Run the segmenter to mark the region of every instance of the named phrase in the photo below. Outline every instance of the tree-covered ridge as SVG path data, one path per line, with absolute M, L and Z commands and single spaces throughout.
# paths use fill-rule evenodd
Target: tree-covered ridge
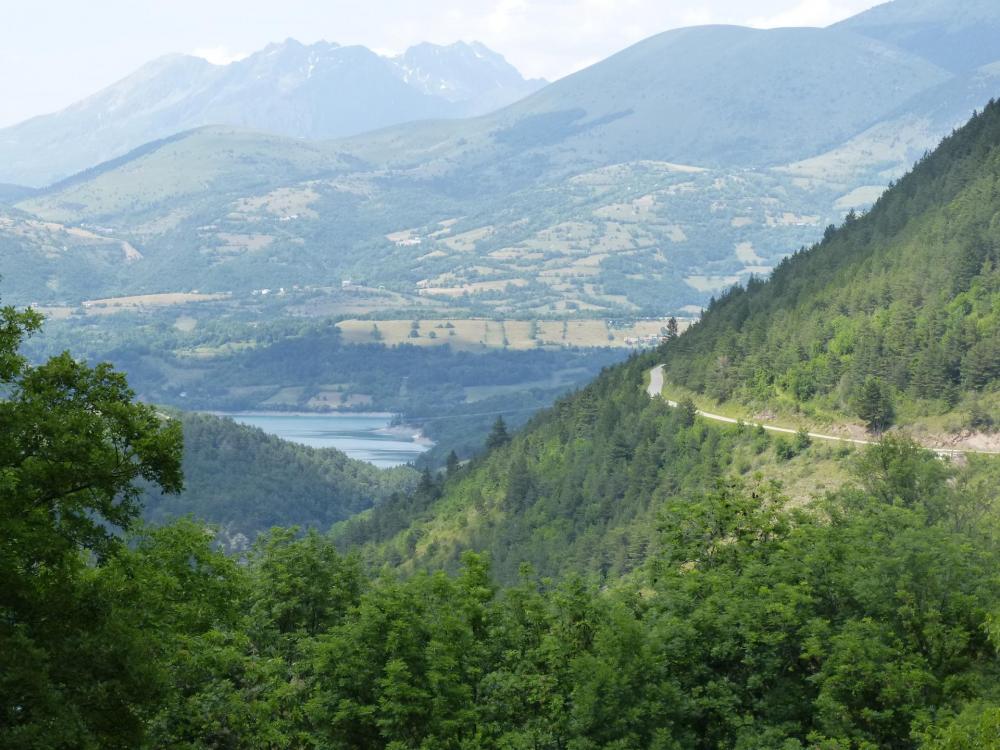
M 831 497 L 813 512 L 786 513 L 772 486 L 735 483 L 663 507 L 651 557 L 634 583 L 603 592 L 575 577 L 557 585 L 525 571 L 519 584 L 502 589 L 493 584 L 485 559 L 467 554 L 459 574 L 421 573 L 407 579 L 364 573 L 356 558 L 341 556 L 323 536 L 278 530 L 259 540 L 241 564 L 217 551 L 202 528 L 190 522 L 140 532 L 101 563 L 79 568 L 92 598 L 87 614 L 113 631 L 88 630 L 131 692 L 89 689 L 107 663 L 68 659 L 30 685 L 68 677 L 76 683 L 48 685 L 65 707 L 56 728 L 19 671 L 4 686 L 19 708 L 0 719 L 0 740 L 17 747 L 344 748 L 705 748 L 989 748 L 1000 716 L 995 612 L 1000 604 L 994 518 L 975 493 L 949 482 L 952 472 L 932 456 L 907 443 L 890 443 L 869 454 L 860 468 L 869 482 Z
M 488 440 L 491 451 L 461 468 L 453 466 L 443 484 L 427 476 L 413 495 L 398 496 L 334 529 L 334 539 L 341 545 L 364 547 L 364 555 L 372 562 L 403 566 L 403 570 L 457 568 L 464 550 L 488 550 L 496 577 L 505 582 L 516 581 L 521 563 L 529 563 L 542 575 L 584 574 L 611 581 L 640 567 L 651 549 L 658 511 L 668 502 L 712 488 L 727 477 L 746 475 L 765 467 L 771 474 L 815 462 L 813 490 L 821 493 L 823 482 L 837 483 L 844 471 L 839 465 L 850 451 L 810 445 L 808 437 L 774 440 L 762 430 L 739 426 L 721 430 L 695 418 L 693 407 L 673 409 L 660 400 L 650 399 L 640 385 L 655 357 L 643 354 L 607 371 L 586 388 L 560 400 L 511 439 L 496 430 Z
M 662 350 L 669 380 L 721 400 L 735 399 L 758 406 L 779 404 L 810 405 L 856 414 L 858 394 L 869 379 L 878 379 L 902 402 L 905 419 L 962 408 L 971 427 L 989 426 L 989 407 L 995 407 L 1000 361 L 1000 103 L 992 102 L 884 194 L 866 216 L 851 216 L 839 230 L 830 229 L 822 242 L 785 260 L 766 283 L 752 280 L 745 288 L 734 288 L 712 304 L 698 324 Z
M 276 528 L 237 559 L 221 552 L 209 528 L 191 519 L 152 529 L 137 525 L 140 478 L 171 492 L 180 490 L 180 431 L 155 410 L 135 403 L 123 377 L 106 366 L 90 368 L 65 355 L 33 368 L 18 353 L 20 343 L 39 323 L 37 316 L 6 308 L 0 314 L 0 374 L 7 397 L 0 405 L 3 433 L 0 469 L 0 746 L 31 750 L 71 748 L 444 748 L 516 750 L 783 748 L 941 750 L 992 746 L 1000 716 L 1000 555 L 995 466 L 973 460 L 978 472 L 960 471 L 908 441 L 891 438 L 857 458 L 856 480 L 806 509 L 791 510 L 775 484 L 763 478 L 721 481 L 714 467 L 758 439 L 698 424 L 689 405 L 672 411 L 644 396 L 637 379 L 653 358 L 636 358 L 558 406 L 513 440 L 498 423 L 489 457 L 466 469 L 451 461 L 452 485 L 468 488 L 538 454 L 546 473 L 528 471 L 502 494 L 526 518 L 544 500 L 534 481 L 563 479 L 572 491 L 587 489 L 568 473 L 596 464 L 590 503 L 560 509 L 569 527 L 545 529 L 554 551 L 613 511 L 650 498 L 645 550 L 626 577 L 606 586 L 572 574 L 555 583 L 523 567 L 514 586 L 497 587 L 485 557 L 466 553 L 456 573 L 368 573 L 357 556 L 339 553 L 330 537 Z M 658 486 L 637 489 L 651 475 L 637 467 L 666 455 Z M 435 498 L 440 488 L 426 473 L 414 498 Z M 560 465 L 557 454 L 576 450 L 581 456 Z M 689 484 L 675 471 L 704 477 Z M 613 473 L 613 459 L 629 470 Z
M 297 541 L 282 531 L 259 543 L 243 568 L 225 567 L 243 619 L 232 625 L 233 607 L 208 589 L 219 625 L 186 632 L 186 651 L 151 726 L 151 744 L 206 748 L 225 741 L 259 747 L 400 748 L 932 748 L 990 746 L 990 727 L 997 726 L 999 665 L 993 611 L 1000 598 L 992 526 L 974 493 L 949 487 L 950 469 L 910 443 L 886 443 L 863 458 L 864 485 L 832 496 L 813 512 L 782 512 L 783 499 L 768 485 L 732 484 L 663 507 L 652 557 L 636 584 L 602 592 L 576 577 L 559 584 L 538 581 L 529 570 L 511 588 L 496 588 L 483 557 L 467 555 L 458 574 L 422 573 L 406 580 L 363 574 L 355 559 L 341 557 L 316 534 Z M 154 561 L 171 550 L 162 531 L 144 544 L 145 569 L 171 569 Z
M 418 473 L 409 466 L 383 470 L 363 461 L 351 459 L 340 450 L 305 447 L 268 435 L 260 429 L 237 424 L 233 420 L 206 415 L 186 414 L 178 416 L 183 429 L 184 447 L 182 461 L 186 489 L 176 496 L 152 492 L 146 494 L 144 516 L 150 523 L 163 523 L 189 514 L 218 526 L 229 547 L 244 548 L 261 532 L 276 526 L 295 525 L 323 530 L 388 498 L 393 493 L 409 493 L 417 485 Z

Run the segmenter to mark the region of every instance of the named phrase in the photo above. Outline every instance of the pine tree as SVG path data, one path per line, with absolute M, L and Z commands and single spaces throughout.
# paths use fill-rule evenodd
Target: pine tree
M 421 477 L 416 490 L 417 494 L 427 498 L 436 498 L 439 493 L 439 488 L 433 476 L 428 468 L 424 468 L 421 474 Z
M 975 389 L 981 389 L 995 379 L 1000 377 L 1000 335 L 995 335 L 991 338 L 983 339 L 971 347 L 963 359 L 961 366 L 962 377 L 968 386 Z
M 455 451 L 453 449 L 446 458 L 446 472 L 449 477 L 453 476 L 458 470 L 460 466 L 460 461 Z
M 891 395 L 888 388 L 879 378 L 869 377 L 863 383 L 855 400 L 855 408 L 858 415 L 865 423 L 870 432 L 881 433 L 892 424 L 895 416 Z
M 519 453 L 509 467 L 507 487 L 504 504 L 506 509 L 510 511 L 520 510 L 530 505 L 533 491 L 533 481 L 524 456 Z
M 500 415 L 494 424 L 490 433 L 487 438 L 486 447 L 490 451 L 498 449 L 509 442 L 510 438 L 505 422 Z
M 684 427 L 689 427 L 694 424 L 697 413 L 697 408 L 694 402 L 689 398 L 685 398 L 678 405 L 679 418 L 680 424 Z

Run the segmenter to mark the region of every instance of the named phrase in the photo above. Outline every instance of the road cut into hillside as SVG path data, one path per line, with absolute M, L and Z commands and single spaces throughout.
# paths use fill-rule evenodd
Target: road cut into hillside
M 756 422 L 736 419 L 700 410 L 695 410 L 698 415 L 708 420 L 732 424 L 742 424 L 753 427 L 761 427 L 766 431 L 797 435 L 801 430 Z M 646 391 L 651 398 L 662 398 L 662 392 L 665 384 L 664 379 L 664 365 L 658 365 L 650 370 L 650 381 Z M 814 439 L 859 445 L 870 445 L 878 441 L 842 437 L 810 432 L 807 432 L 808 436 Z M 1000 455 L 1000 453 L 993 451 L 985 451 L 953 449 L 925 446 L 939 455 L 944 456 L 959 456 L 968 454 L 989 455 Z M 679 404 L 675 401 L 664 399 L 667 405 L 676 408 Z

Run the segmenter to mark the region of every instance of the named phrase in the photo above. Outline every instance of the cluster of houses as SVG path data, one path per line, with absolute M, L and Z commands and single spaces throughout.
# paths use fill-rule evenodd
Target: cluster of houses
M 641 336 L 627 336 L 623 338 L 626 345 L 639 348 L 655 347 L 663 343 L 669 339 L 666 335 L 658 334 L 650 334 Z
M 294 285 L 290 288 L 280 287 L 276 289 L 267 288 L 253 289 L 251 293 L 254 296 L 264 297 L 273 295 L 278 296 L 283 296 L 290 293 L 299 291 L 316 289 L 317 287 Z M 352 290 L 367 291 L 366 281 L 347 278 L 341 280 L 340 288 L 345 291 Z M 385 286 L 380 284 L 377 288 L 378 291 L 385 291 Z

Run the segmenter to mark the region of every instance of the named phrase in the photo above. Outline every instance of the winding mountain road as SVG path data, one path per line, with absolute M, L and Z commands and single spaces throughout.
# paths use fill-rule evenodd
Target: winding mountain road
M 647 391 L 650 398 L 662 398 L 662 392 L 664 385 L 664 365 L 658 365 L 650 370 L 650 381 Z M 872 445 L 874 441 L 841 437 L 809 432 L 809 437 L 814 439 L 859 445 Z M 952 456 L 968 454 L 1000 455 L 995 452 L 968 450 L 934 448 L 927 448 L 943 456 Z M 747 421 L 742 421 L 743 424 L 753 427 L 760 427 L 767 431 L 788 434 L 798 434 L 798 430 L 760 423 Z M 740 420 L 699 410 L 695 410 L 698 415 L 708 420 L 732 424 L 740 424 Z M 679 404 L 668 399 L 664 399 L 667 405 L 676 408 Z

